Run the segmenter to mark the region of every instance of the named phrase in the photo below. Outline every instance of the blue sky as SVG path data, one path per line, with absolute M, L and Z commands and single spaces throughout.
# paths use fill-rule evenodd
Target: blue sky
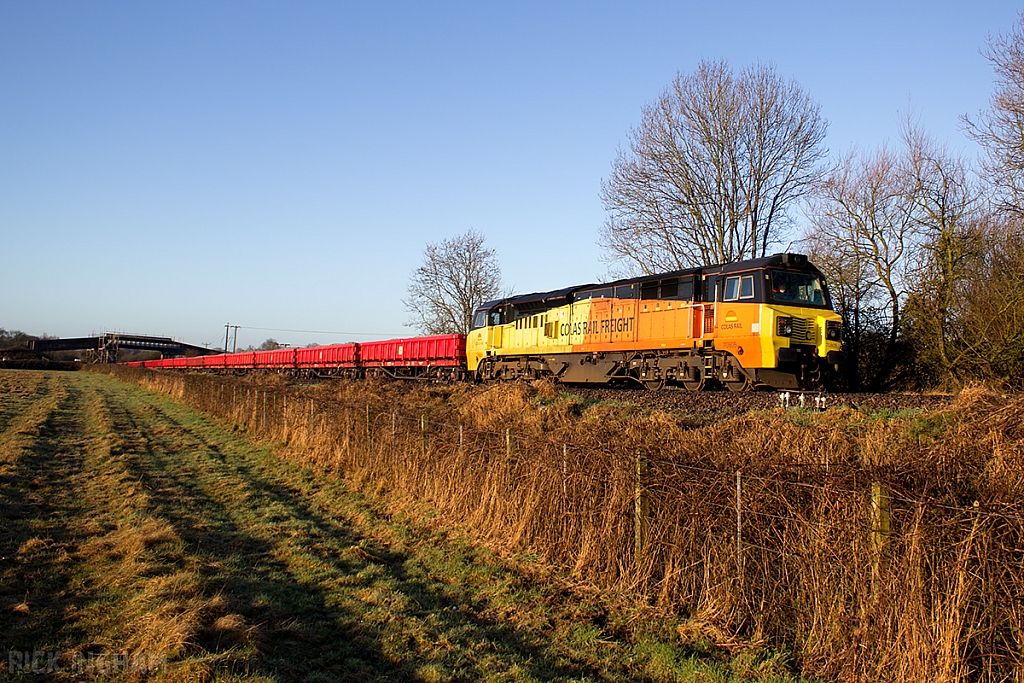
M 597 280 L 606 272 L 596 240 L 604 217 L 598 190 L 643 105 L 657 97 L 679 71 L 690 72 L 701 58 L 724 58 L 736 69 L 763 60 L 805 87 L 830 122 L 827 144 L 833 155 L 897 138 L 899 113 L 912 107 L 931 134 L 972 155 L 976 152 L 959 131 L 958 117 L 984 109 L 992 92 L 992 71 L 980 52 L 988 35 L 1010 29 L 1022 8 L 1006 2 L 549 2 L 527 3 L 21 2 L 6 0 L 0 14 L 0 327 L 69 337 L 112 330 L 173 336 L 195 344 L 222 344 L 225 322 L 256 328 L 342 332 L 329 335 L 242 328 L 239 344 L 257 344 L 269 336 L 297 345 L 412 334 L 401 300 L 424 245 L 476 228 L 497 251 L 506 284 L 523 293 Z

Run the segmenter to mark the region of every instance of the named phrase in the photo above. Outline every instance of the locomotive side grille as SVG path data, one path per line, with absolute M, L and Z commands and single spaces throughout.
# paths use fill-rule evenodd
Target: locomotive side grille
M 815 321 L 794 317 L 792 320 L 792 329 L 791 342 L 795 342 L 816 343 L 816 328 Z

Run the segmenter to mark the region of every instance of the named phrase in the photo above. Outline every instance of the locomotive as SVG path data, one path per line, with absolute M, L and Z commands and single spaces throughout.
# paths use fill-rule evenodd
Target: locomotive
M 467 341 L 467 370 L 482 379 L 549 376 L 566 383 L 603 384 L 618 381 L 634 381 L 656 390 L 671 382 L 696 391 L 715 381 L 736 392 L 758 386 L 798 389 L 820 387 L 825 371 L 843 362 L 841 317 L 833 311 L 824 276 L 803 254 L 786 254 L 514 297 L 488 302 L 478 307 Z
M 475 310 L 469 335 L 445 335 L 317 347 L 141 362 L 134 365 L 238 372 L 251 369 L 286 370 L 319 375 L 329 374 L 356 377 L 379 375 L 417 379 L 471 379 L 482 380 L 551 378 L 562 383 L 599 384 L 638 382 L 653 391 L 674 383 L 694 392 L 716 383 L 736 392 L 762 386 L 780 389 L 813 389 L 821 386 L 827 372 L 843 362 L 841 317 L 833 311 L 826 280 L 803 254 L 786 253 L 755 259 L 504 298 L 484 303 Z

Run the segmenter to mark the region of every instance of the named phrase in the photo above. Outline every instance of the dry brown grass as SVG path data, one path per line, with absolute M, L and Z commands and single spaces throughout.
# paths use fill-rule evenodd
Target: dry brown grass
M 855 410 L 765 412 L 686 431 L 672 417 L 605 403 L 587 407 L 561 395 L 550 384 L 440 388 L 345 382 L 307 390 L 206 376 L 158 374 L 120 369 L 114 373 L 179 397 L 258 436 L 290 444 L 287 455 L 344 476 L 371 493 L 391 492 L 431 503 L 445 524 L 460 524 L 493 545 L 536 555 L 579 582 L 628 593 L 665 611 L 693 616 L 694 629 L 681 638 L 711 640 L 727 646 L 742 642 L 789 650 L 803 673 L 845 681 L 1024 681 L 1024 398 L 968 387 L 948 411 L 868 414 Z M 873 533 L 869 491 L 876 481 L 891 495 L 891 531 L 883 537 Z M 637 548 L 635 520 L 638 457 L 644 470 L 639 484 L 650 506 Z M 736 552 L 735 472 L 742 471 L 742 544 Z M 511 450 L 504 439 L 514 429 Z M 424 414 L 430 427 L 420 432 Z

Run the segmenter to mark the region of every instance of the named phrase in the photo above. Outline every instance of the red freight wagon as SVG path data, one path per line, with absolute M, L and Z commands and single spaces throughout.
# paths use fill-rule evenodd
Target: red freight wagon
M 359 344 L 349 343 L 300 349 L 296 349 L 296 365 L 301 368 L 351 368 L 356 367 L 359 356 Z
M 295 368 L 295 349 L 288 349 L 282 349 L 266 351 L 258 351 L 254 353 L 254 358 L 253 363 L 255 367 L 276 369 L 283 368 Z
M 144 367 L 149 368 L 161 368 L 184 367 L 184 361 L 187 359 L 181 358 L 168 358 L 164 359 L 143 361 Z
M 203 356 L 203 367 L 224 367 L 225 362 L 223 354 L 213 355 Z
M 239 353 L 227 354 L 225 358 L 225 366 L 231 368 L 248 368 L 253 366 L 253 352 L 243 352 Z
M 458 334 L 397 339 L 374 342 L 360 343 L 360 360 L 364 367 L 442 367 L 464 366 L 466 359 L 466 336 Z
M 296 350 L 293 348 L 288 348 L 271 351 L 271 364 L 277 368 L 295 368 L 296 364 Z
M 203 356 L 195 356 L 197 357 L 186 358 L 184 365 L 186 367 L 203 367 Z

